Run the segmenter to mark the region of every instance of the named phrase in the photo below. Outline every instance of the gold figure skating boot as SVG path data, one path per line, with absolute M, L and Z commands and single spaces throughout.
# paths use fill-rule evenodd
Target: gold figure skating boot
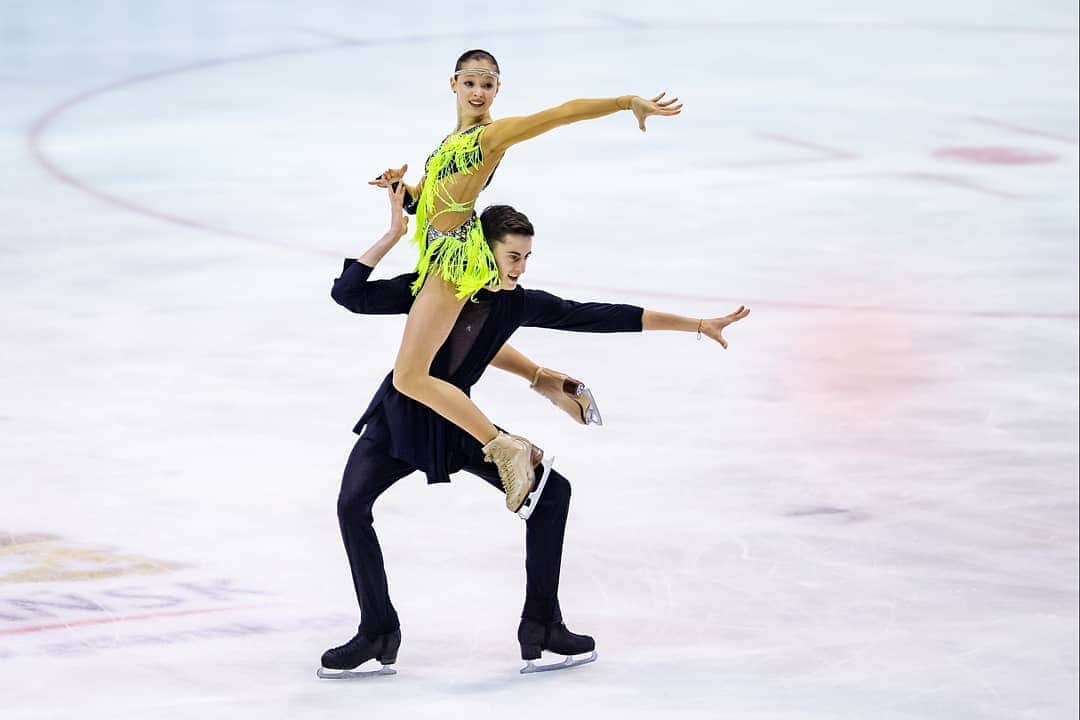
M 592 393 L 583 383 L 562 373 L 545 368 L 539 367 L 534 375 L 531 387 L 569 415 L 580 424 L 604 424 Z
M 506 495 L 506 506 L 512 512 L 518 512 L 532 489 L 535 481 L 534 464 L 537 449 L 528 441 L 523 438 L 499 431 L 498 435 L 483 447 L 484 459 L 495 464 Z M 541 459 L 543 451 L 539 451 Z
M 542 449 L 530 443 L 531 451 L 531 457 L 530 461 L 534 470 L 532 486 L 525 499 L 516 512 L 523 520 L 528 520 L 538 503 L 539 499 L 545 488 L 554 463 L 554 457 L 546 455 Z M 511 435 L 511 437 L 528 443 L 529 441 L 519 436 Z

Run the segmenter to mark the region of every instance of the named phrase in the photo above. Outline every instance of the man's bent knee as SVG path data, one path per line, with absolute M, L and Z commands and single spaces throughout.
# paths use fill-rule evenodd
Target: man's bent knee
M 359 495 L 348 496 L 342 495 L 338 498 L 337 510 L 339 521 L 350 526 L 369 525 L 373 523 L 372 506 L 372 499 Z
M 542 499 L 548 499 L 552 502 L 559 505 L 568 505 L 571 497 L 571 486 L 568 480 L 559 473 L 552 471 L 547 482 Z

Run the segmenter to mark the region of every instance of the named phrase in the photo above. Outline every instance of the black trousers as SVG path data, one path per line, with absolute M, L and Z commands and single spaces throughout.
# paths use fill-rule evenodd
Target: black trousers
M 390 599 L 382 552 L 374 529 L 372 508 L 376 499 L 394 483 L 417 469 L 412 465 L 388 456 L 379 443 L 362 435 L 353 448 L 345 468 L 337 508 L 340 527 L 361 612 L 360 632 L 371 635 L 393 632 L 399 628 L 399 619 Z M 571 491 L 568 480 L 552 469 L 539 503 L 526 523 L 526 597 L 521 617 L 545 623 L 562 620 L 557 597 L 564 534 Z M 503 493 L 495 464 L 484 462 L 478 449 L 462 469 L 481 478 Z

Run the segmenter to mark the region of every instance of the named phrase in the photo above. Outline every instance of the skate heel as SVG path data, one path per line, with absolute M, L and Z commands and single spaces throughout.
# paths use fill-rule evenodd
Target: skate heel
M 395 675 L 397 671 L 390 667 L 395 661 L 401 638 L 400 630 L 380 635 L 368 635 L 361 630 L 346 644 L 326 651 L 322 657 L 321 666 L 317 671 L 317 677 L 324 679 L 355 679 L 379 676 Z M 377 659 L 382 664 L 378 670 L 360 670 L 359 668 L 373 659 Z
M 541 655 L 541 646 L 537 644 L 523 644 L 521 646 L 521 655 L 522 659 L 527 661 L 540 659 Z
M 517 514 L 524 520 L 528 520 L 540 501 L 540 498 L 545 488 L 555 460 L 554 456 L 543 456 L 542 454 L 540 464 L 534 468 L 535 477 L 532 490 L 528 494 L 520 508 L 517 510 Z
M 545 636 L 545 629 L 543 624 L 530 620 L 522 619 L 518 627 L 517 638 L 520 646 L 522 659 L 528 661 L 540 659 Z
M 391 665 L 396 662 L 396 658 L 401 642 L 401 635 L 399 630 L 395 632 L 384 636 L 384 647 L 382 652 L 376 659 L 385 666 Z
M 603 421 L 594 397 L 592 392 L 582 384 L 575 393 L 575 397 L 582 409 L 583 418 L 586 425 L 593 424 L 603 426 Z
M 530 384 L 534 390 L 548 399 L 560 409 L 567 413 L 575 422 L 585 425 L 595 424 L 599 426 L 603 424 L 594 396 L 585 384 L 562 373 L 545 368 L 538 367 Z

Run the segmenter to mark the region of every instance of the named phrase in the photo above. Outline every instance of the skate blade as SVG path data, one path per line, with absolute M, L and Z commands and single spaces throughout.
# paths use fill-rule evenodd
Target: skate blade
M 529 493 L 521 507 L 517 510 L 517 514 L 524 520 L 528 520 L 539 501 L 539 499 L 545 487 L 554 463 L 554 456 L 545 456 L 541 462 L 543 469 L 542 475 L 535 489 Z
M 320 667 L 317 672 L 317 677 L 324 679 L 357 679 L 393 675 L 397 674 L 395 669 L 388 665 L 383 665 L 380 669 L 367 671 L 347 670 L 332 670 Z
M 584 424 L 588 425 L 593 424 L 603 426 L 603 421 L 593 394 L 584 384 L 578 386 L 576 394 L 577 400 L 582 409 Z
M 594 651 L 588 655 L 578 657 L 568 656 L 562 662 L 539 665 L 530 660 L 526 662 L 526 666 L 520 669 L 520 674 L 528 674 L 566 669 L 594 662 L 598 659 L 598 654 Z

